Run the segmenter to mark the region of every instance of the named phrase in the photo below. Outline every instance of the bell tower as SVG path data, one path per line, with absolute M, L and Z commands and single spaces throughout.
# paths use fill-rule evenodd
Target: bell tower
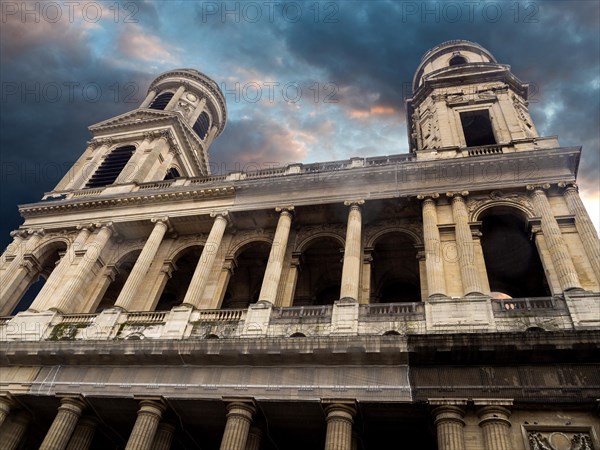
M 421 160 L 451 158 L 484 154 L 504 153 L 558 147 L 556 137 L 539 137 L 528 110 L 528 85 L 522 82 L 511 73 L 510 66 L 498 63 L 492 54 L 478 44 L 462 40 L 453 40 L 441 44 L 428 51 L 423 57 L 413 79 L 413 96 L 407 100 L 407 119 L 410 151 Z
M 88 127 L 93 137 L 84 153 L 55 188 L 54 193 L 124 184 L 149 182 L 181 177 L 205 176 L 210 174 L 209 157 L 209 146 L 225 127 L 227 119 L 225 98 L 217 83 L 199 71 L 191 69 L 178 69 L 161 74 L 151 84 L 144 100 L 137 109 Z

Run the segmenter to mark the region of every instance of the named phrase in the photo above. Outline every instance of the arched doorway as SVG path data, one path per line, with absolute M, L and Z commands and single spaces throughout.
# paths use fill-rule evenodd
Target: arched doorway
M 372 270 L 370 303 L 416 302 L 421 300 L 421 293 L 419 267 L 415 245 L 413 238 L 403 232 L 391 232 L 378 237 L 373 248 L 371 266 Z
M 235 259 L 235 266 L 233 274 L 230 279 L 223 299 L 222 306 L 223 309 L 236 308 L 247 308 L 249 304 L 255 303 L 258 299 L 269 256 L 271 245 L 266 242 L 259 241 L 249 243 L 242 247 L 237 253 Z
M 343 246 L 340 241 L 332 237 L 322 237 L 314 240 L 302 251 L 297 284 L 293 304 L 294 306 L 313 305 L 329 305 L 340 298 L 340 293 L 342 270 Z
M 534 240 L 530 238 L 527 222 L 520 211 L 507 207 L 497 207 L 486 210 L 480 218 L 482 222 L 482 234 L 481 241 L 492 297 L 504 298 L 508 296 L 514 298 L 546 296 L 550 295 L 550 291 L 543 267 Z
M 193 245 L 180 251 L 172 261 L 173 271 L 169 279 L 166 284 L 155 308 L 156 311 L 163 311 L 172 309 L 175 306 L 180 305 L 183 301 L 202 253 L 203 247 L 199 245 Z

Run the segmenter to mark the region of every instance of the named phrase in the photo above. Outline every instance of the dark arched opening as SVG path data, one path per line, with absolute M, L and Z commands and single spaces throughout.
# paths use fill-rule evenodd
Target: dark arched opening
M 170 277 L 165 286 L 155 309 L 157 311 L 162 311 L 169 310 L 183 302 L 185 295 L 190 284 L 202 252 L 202 246 L 194 245 L 183 250 L 173 259 L 173 270 Z
M 115 266 L 115 273 L 114 280 L 110 283 L 96 309 L 96 312 L 100 312 L 105 309 L 113 307 L 127 280 L 135 263 L 137 260 L 141 250 L 137 250 L 126 254 L 119 260 Z
M 338 240 L 330 237 L 324 237 L 314 240 L 302 253 L 301 262 L 293 304 L 294 306 L 307 305 L 329 305 L 340 298 L 340 292 L 342 269 L 342 246 Z
M 114 148 L 104 159 L 98 168 L 90 178 L 85 187 L 88 188 L 101 187 L 113 184 L 127 164 L 133 155 L 136 149 L 134 145 L 128 145 Z
M 417 258 L 417 252 L 413 239 L 404 233 L 392 232 L 384 235 L 377 240 L 373 249 L 371 294 L 370 303 L 416 302 L 421 300 L 419 265 Z
M 466 58 L 460 55 L 456 55 L 452 57 L 449 62 L 449 66 L 453 66 L 457 65 L 466 64 L 467 62 Z
M 247 308 L 249 304 L 255 303 L 259 300 L 259 296 L 270 251 L 270 244 L 259 241 L 247 244 L 238 251 L 235 261 L 236 262 L 233 274 L 230 279 L 227 288 L 222 304 L 222 308 L 226 309 L 233 308 Z
M 15 300 L 11 302 L 14 306 L 10 307 L 9 315 L 14 315 L 29 308 L 45 284 L 47 280 L 67 250 L 67 245 L 63 242 L 55 242 L 42 249 L 36 256 L 40 264 L 40 271 L 24 279 L 20 286 L 15 292 Z
M 174 93 L 172 92 L 165 92 L 159 95 L 154 99 L 149 107 L 151 109 L 160 110 L 164 110 L 174 95 Z
M 494 145 L 496 142 L 489 113 L 487 109 L 480 110 L 470 111 L 460 113 L 460 117 L 465 140 L 467 147 Z
M 210 124 L 209 116 L 206 112 L 202 112 L 194 124 L 193 127 L 194 132 L 202 139 L 204 139 L 208 132 Z
M 491 291 L 495 297 L 499 298 L 509 296 L 515 298 L 543 296 L 549 296 L 550 292 L 542 264 L 535 244 L 528 232 L 526 221 L 510 208 L 493 208 L 488 210 L 482 220 L 482 233 L 481 242 Z
M 175 179 L 181 177 L 181 176 L 177 168 L 173 167 L 172 167 L 168 169 L 165 175 L 164 180 L 168 180 Z

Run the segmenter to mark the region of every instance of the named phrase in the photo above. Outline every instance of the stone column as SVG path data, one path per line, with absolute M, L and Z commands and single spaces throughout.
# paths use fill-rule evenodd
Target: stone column
M 155 223 L 154 227 L 135 263 L 114 305 L 128 311 L 135 300 L 144 281 L 148 271 L 153 261 L 164 236 L 169 227 L 168 221 L 168 217 L 154 218 L 150 221 Z
M 301 265 L 301 253 L 297 252 L 292 252 L 291 262 L 289 267 L 282 299 L 281 298 L 281 303 L 276 306 L 284 307 L 288 307 L 292 306 L 294 298 L 297 283 L 298 275 Z
M 489 405 L 481 407 L 477 410 L 477 414 L 480 419 L 479 426 L 482 428 L 486 450 L 513 450 L 510 437 L 510 431 L 511 423 L 509 419 L 510 414 L 510 410 L 503 406 L 497 405 Z
M 4 302 L 8 302 L 20 284 L 29 273 L 24 260 L 27 254 L 33 254 L 37 249 L 39 243 L 45 233 L 43 229 L 31 229 L 26 231 L 30 236 L 25 242 L 21 242 L 22 252 L 17 252 L 16 256 L 0 274 L 1 278 L 0 283 L 0 297 Z
M 22 440 L 30 420 L 30 414 L 24 411 L 19 411 L 19 412 L 9 417 L 2 428 L 0 428 L 0 442 L 3 450 L 17 450 L 20 446 Z
M 61 288 L 64 282 L 63 278 L 76 257 L 76 253 L 81 250 L 84 246 L 91 233 L 92 225 L 77 226 L 80 231 L 78 235 L 62 257 L 59 263 L 48 278 L 29 309 L 33 311 L 40 311 L 47 310 L 50 303 L 57 290 Z
M 282 208 L 276 209 L 280 214 L 273 242 L 271 248 L 259 296 L 259 300 L 267 301 L 274 304 L 276 299 L 283 266 L 292 219 L 292 213 L 294 206 Z
M 439 193 L 428 195 L 418 195 L 417 198 L 422 200 L 423 228 L 425 255 L 425 261 L 427 277 L 427 284 L 429 297 L 438 296 L 446 296 L 446 288 L 444 267 L 441 248 L 441 241 L 438 227 L 436 203 L 434 199 L 439 197 Z
M 97 424 L 97 420 L 91 416 L 85 416 L 80 419 L 66 448 L 66 450 L 88 450 L 93 440 Z
M 24 230 L 15 230 L 10 232 L 10 236 L 13 238 L 13 242 L 9 244 L 2 255 L 2 259 L 0 265 L 0 270 L 5 270 L 12 262 L 16 258 L 21 254 L 22 254 L 24 238 L 26 234 Z
M 233 401 L 227 404 L 227 420 L 220 448 L 220 450 L 245 450 L 252 418 L 256 411 L 254 406 L 251 402 Z
M 544 189 L 548 189 L 551 186 L 547 184 L 542 186 L 536 185 L 530 185 L 526 188 L 532 191 L 531 196 L 535 212 L 541 219 L 541 228 L 547 242 L 550 255 L 554 266 L 558 276 L 559 282 L 563 291 L 571 289 L 581 289 L 581 285 L 577 273 L 558 224 L 553 214 Z
M 139 107 L 140 108 L 148 108 L 156 96 L 157 92 L 154 90 L 150 90 L 144 100 Z
M 77 424 L 79 418 L 85 406 L 84 402 L 78 397 L 65 397 L 61 399 L 61 405 L 58 409 L 58 412 L 40 447 L 40 450 L 61 450 L 65 449 Z
M 11 408 L 13 405 L 13 401 L 7 396 L 1 396 L 0 399 L 0 427 L 10 412 Z
M 348 201 L 343 203 L 350 208 L 348 218 L 344 256 L 343 261 L 340 299 L 351 299 L 357 303 L 359 296 L 360 269 L 361 263 L 361 234 L 362 222 L 360 205 L 364 204 L 364 200 Z
M 261 429 L 255 426 L 251 426 L 249 431 L 248 438 L 246 444 L 245 450 L 260 450 L 261 439 L 262 433 Z
M 228 212 L 221 212 L 219 213 L 211 213 L 211 217 L 215 217 L 214 223 L 210 232 L 198 263 L 187 291 L 183 301 L 183 303 L 199 309 L 206 285 L 223 236 L 228 223 L 227 216 Z
M 438 450 L 466 450 L 463 431 L 465 423 L 463 419 L 465 413 L 464 408 L 460 406 L 447 404 L 435 408 L 432 412 L 437 432 Z
M 460 193 L 450 192 L 446 195 L 452 198 L 452 209 L 455 227 L 456 242 L 459 260 L 459 264 L 462 281 L 463 291 L 463 295 L 483 295 L 483 285 L 476 262 L 474 243 L 471 232 L 468 220 L 468 213 L 464 198 L 469 194 L 467 190 Z
M 325 450 L 352 450 L 352 432 L 353 418 L 356 413 L 356 409 L 352 404 L 346 403 L 332 403 L 325 407 L 327 427 L 325 447 Z
M 102 251 L 108 242 L 113 232 L 112 227 L 112 223 L 97 225 L 100 229 L 92 242 L 88 244 L 85 252 L 78 264 L 76 269 L 63 289 L 56 300 L 53 300 L 49 307 L 64 313 L 71 311 L 71 304 L 82 290 L 88 274 L 96 263 Z
M 151 450 L 170 450 L 172 441 L 175 431 L 175 426 L 169 423 L 161 422 L 158 426 L 155 435 Z
M 567 204 L 569 210 L 575 217 L 575 224 L 578 232 L 583 244 L 593 270 L 599 283 L 600 283 L 600 240 L 593 224 L 579 195 L 577 185 L 573 183 L 559 183 L 559 187 L 564 187 L 563 195 Z
M 166 408 L 160 401 L 152 400 L 141 400 L 139 404 L 140 406 L 135 424 L 132 430 L 125 450 L 150 450 L 155 437 L 157 427 Z
M 373 255 L 374 247 L 365 247 L 363 253 L 362 275 L 361 282 L 361 286 L 359 302 L 361 304 L 369 304 L 371 297 L 371 283 Z
M 174 109 L 182 95 L 185 90 L 185 85 L 180 85 L 169 102 L 165 107 L 165 111 L 170 111 Z

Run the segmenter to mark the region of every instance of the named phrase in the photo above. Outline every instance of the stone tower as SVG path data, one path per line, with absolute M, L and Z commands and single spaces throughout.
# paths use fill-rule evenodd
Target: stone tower
M 209 148 L 214 139 L 224 130 L 227 119 L 227 113 L 224 96 L 217 84 L 201 72 L 191 69 L 180 69 L 163 73 L 151 83 L 146 97 L 137 109 L 91 126 L 89 129 L 93 137 L 88 147 L 73 167 L 57 185 L 54 191 L 65 191 L 100 187 L 131 182 L 140 183 L 180 177 L 192 177 L 210 175 Z
M 208 147 L 225 126 L 226 112 L 223 96 L 214 82 L 193 69 L 168 72 L 155 80 L 139 109 L 90 127 L 94 139 L 72 171 L 42 201 L 18 207 L 24 219 L 0 263 L 0 441 L 2 448 L 168 450 L 199 448 L 206 450 L 377 450 L 388 447 L 425 450 L 599 450 L 600 242 L 575 186 L 581 147 L 560 147 L 555 137 L 539 137 L 527 110 L 527 87 L 477 43 L 450 40 L 427 52 L 415 74 L 413 95 L 407 102 L 410 154 L 356 158 L 218 175 L 209 174 Z M 25 294 L 40 277 L 46 281 L 37 295 Z

